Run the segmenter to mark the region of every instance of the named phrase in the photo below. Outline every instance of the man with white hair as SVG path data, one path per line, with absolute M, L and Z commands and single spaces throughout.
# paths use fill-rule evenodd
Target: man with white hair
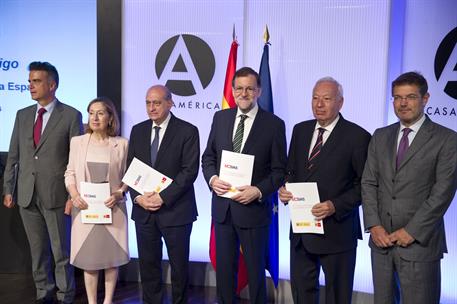
M 290 232 L 290 271 L 292 292 L 294 303 L 319 303 L 319 274 L 321 265 L 325 275 L 325 303 L 351 303 L 356 254 L 357 239 L 362 239 L 359 216 L 359 207 L 361 203 L 361 179 L 371 135 L 359 126 L 344 119 L 340 112 L 344 102 L 342 86 L 332 77 L 326 77 L 317 81 L 313 89 L 312 102 L 312 109 L 315 119 L 299 123 L 294 127 L 288 157 L 288 182 L 316 182 L 321 202 L 314 205 L 311 211 L 316 219 L 323 220 L 324 234 L 296 233 Z M 293 194 L 281 186 L 279 196 L 282 202 L 286 203 L 293 198 Z

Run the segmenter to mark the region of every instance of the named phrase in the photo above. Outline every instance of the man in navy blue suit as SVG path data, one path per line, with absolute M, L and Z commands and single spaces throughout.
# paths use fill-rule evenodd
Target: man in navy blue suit
M 213 192 L 212 201 L 212 217 L 215 224 L 216 250 L 216 262 L 218 267 L 216 275 L 218 303 L 233 303 L 237 301 L 235 296 L 239 249 L 241 244 L 248 271 L 248 280 L 251 303 L 266 303 L 265 262 L 265 254 L 267 249 L 272 206 L 269 198 L 281 185 L 284 181 L 286 161 L 286 150 L 285 127 L 284 122 L 273 114 L 262 110 L 257 104 L 257 100 L 261 93 L 261 86 L 258 74 L 250 68 L 244 67 L 237 71 L 232 82 L 232 91 L 238 108 L 223 110 L 215 113 L 206 149 L 202 157 L 202 165 L 204 176 Z M 230 199 L 219 196 L 229 191 L 232 185 L 218 177 L 221 163 L 221 155 L 223 150 L 238 152 L 255 156 L 254 165 L 251 184 L 238 187 L 239 193 Z
M 146 108 L 149 119 L 134 126 L 131 131 L 128 155 L 128 165 L 135 157 L 174 180 L 170 185 L 159 193 L 153 192 L 141 194 L 130 188 L 131 199 L 134 203 L 132 210 L 132 218 L 135 222 L 137 238 L 143 298 L 143 303 L 162 303 L 162 237 L 165 241 L 171 267 L 172 297 L 174 304 L 187 302 L 188 268 L 190 237 L 193 223 L 197 216 L 197 209 L 193 184 L 198 174 L 199 160 L 199 136 L 197 127 L 174 116 L 170 111 L 173 105 L 172 97 L 168 88 L 160 85 L 150 87 L 146 95 Z
M 323 220 L 325 234 L 312 234 L 290 233 L 290 267 L 292 294 L 294 303 L 319 303 L 319 274 L 321 265 L 325 275 L 325 303 L 351 303 L 356 254 L 357 240 L 362 238 L 359 217 L 359 207 L 361 203 L 361 180 L 371 134 L 359 126 L 344 119 L 340 112 L 344 102 L 342 86 L 330 76 L 317 81 L 313 89 L 312 108 L 315 119 L 299 123 L 294 127 L 288 157 L 288 182 L 316 182 L 321 202 L 314 205 L 311 211 L 316 218 Z M 292 193 L 282 187 L 279 192 L 280 201 L 286 202 L 293 198 Z

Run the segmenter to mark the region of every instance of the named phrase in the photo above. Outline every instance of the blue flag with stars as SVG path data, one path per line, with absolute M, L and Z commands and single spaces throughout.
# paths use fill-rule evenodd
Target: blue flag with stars
M 269 244 L 267 252 L 266 267 L 270 274 L 276 288 L 278 286 L 279 272 L 279 254 L 278 221 L 278 196 L 276 191 L 271 197 L 272 215 L 272 219 L 269 231 Z M 259 73 L 262 90 L 261 96 L 259 97 L 258 102 L 259 107 L 268 112 L 274 113 L 272 91 L 269 64 L 269 43 L 267 42 L 264 47 L 263 53 L 260 66 Z

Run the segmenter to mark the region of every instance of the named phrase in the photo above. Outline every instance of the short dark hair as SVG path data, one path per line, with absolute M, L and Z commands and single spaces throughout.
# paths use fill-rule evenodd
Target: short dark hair
M 251 75 L 255 77 L 256 78 L 257 86 L 260 87 L 261 87 L 261 83 L 259 75 L 256 71 L 249 67 L 243 67 L 238 70 L 235 73 L 232 80 L 232 87 L 234 87 L 235 81 L 236 78 L 241 77 L 245 77 Z
M 56 85 L 57 88 L 59 84 L 59 76 L 56 68 L 51 64 L 47 62 L 43 62 L 35 61 L 30 63 L 28 67 L 29 71 L 45 71 L 48 73 L 48 77 L 50 77 L 55 81 Z
M 110 116 L 110 120 L 108 124 L 107 135 L 112 137 L 117 136 L 119 135 L 120 127 L 119 117 L 118 116 L 117 111 L 114 104 L 110 98 L 102 96 L 94 99 L 88 104 L 87 109 L 88 114 L 92 104 L 99 102 L 103 104 L 105 106 L 106 110 Z M 86 131 L 86 133 L 92 133 L 93 131 L 94 130 L 90 129 L 90 124 L 88 123 Z
M 424 96 L 428 91 L 428 85 L 426 80 L 422 75 L 422 74 L 416 71 L 410 71 L 412 72 L 407 72 L 402 74 L 395 79 L 392 83 L 392 96 L 393 94 L 394 89 L 396 86 L 407 85 L 414 85 L 418 87 L 420 92 L 421 96 Z

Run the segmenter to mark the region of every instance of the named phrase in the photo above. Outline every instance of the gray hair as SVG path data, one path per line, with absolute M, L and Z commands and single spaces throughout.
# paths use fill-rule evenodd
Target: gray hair
M 336 85 L 337 89 L 337 93 L 340 98 L 343 98 L 343 88 L 341 84 L 336 80 L 332 77 L 328 76 L 321 78 L 318 80 L 317 81 L 314 87 L 315 87 L 319 84 L 325 82 L 330 82 Z

